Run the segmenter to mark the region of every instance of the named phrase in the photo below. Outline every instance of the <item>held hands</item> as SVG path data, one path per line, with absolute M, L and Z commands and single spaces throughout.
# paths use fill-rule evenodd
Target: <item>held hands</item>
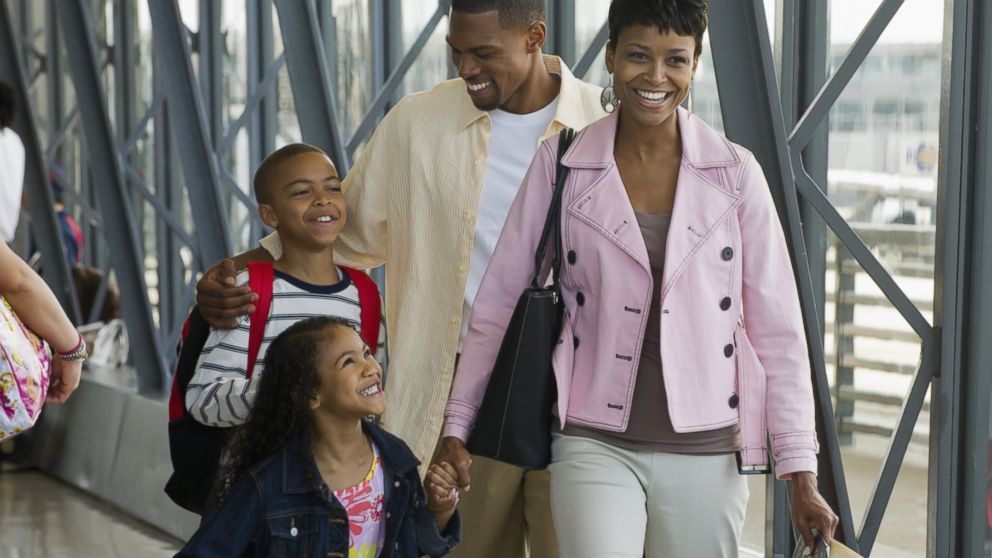
M 461 440 L 453 437 L 445 437 L 441 443 L 441 449 L 427 473 L 425 485 L 428 498 L 428 505 L 437 518 L 439 529 L 443 531 L 452 515 L 458 500 L 459 490 L 470 491 L 470 481 L 469 468 L 471 464 L 471 457 Z
M 471 456 L 464 444 L 460 439 L 449 436 L 443 438 L 441 444 L 441 449 L 434 461 L 434 464 L 447 464 L 454 472 L 456 486 L 462 491 L 469 492 L 471 488 L 471 479 L 469 471 L 472 461 Z
M 50 403 L 55 403 L 59 404 L 64 403 L 79 385 L 81 376 L 82 361 L 63 361 L 55 356 L 52 361 L 52 368 L 46 401 Z
M 839 520 L 817 490 L 815 475 L 809 472 L 801 472 L 793 474 L 793 489 L 791 499 L 791 514 L 793 523 L 801 533 L 806 549 L 805 555 L 810 555 L 815 544 L 813 529 L 823 537 L 828 545 L 832 540 Z
M 196 287 L 197 293 L 196 297 L 197 305 L 204 319 L 215 329 L 232 329 L 237 326 L 236 319 L 254 311 L 253 303 L 259 298 L 246 286 L 236 287 L 237 268 L 233 259 L 226 259 L 204 273 L 198 282 Z
M 454 513 L 459 498 L 456 482 L 456 472 L 448 463 L 431 464 L 425 479 L 425 489 L 430 511 L 434 514 L 437 521 L 439 531 L 444 531 L 448 522 Z

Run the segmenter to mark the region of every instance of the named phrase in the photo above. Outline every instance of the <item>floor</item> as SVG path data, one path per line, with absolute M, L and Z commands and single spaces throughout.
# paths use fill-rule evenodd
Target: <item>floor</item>
M 124 516 L 113 508 L 80 491 L 33 470 L 11 471 L 0 471 L 0 558 L 161 558 L 172 557 L 180 547 L 181 542 Z
M 182 543 L 146 525 L 129 519 L 114 508 L 43 474 L 30 471 L 0 471 L 0 558 L 124 558 L 161 558 L 173 556 Z M 873 552 L 872 557 L 905 558 L 926 556 L 926 448 L 913 444 L 902 468 Z M 882 439 L 864 436 L 843 452 L 848 485 L 857 526 L 870 497 L 885 449 Z M 742 540 L 742 556 L 747 558 L 763 556 L 764 522 L 764 477 L 749 477 L 751 497 Z

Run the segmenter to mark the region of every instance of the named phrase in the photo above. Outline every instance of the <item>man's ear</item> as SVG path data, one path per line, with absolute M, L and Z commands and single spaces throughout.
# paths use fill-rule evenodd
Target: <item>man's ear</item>
M 530 24 L 527 33 L 527 43 L 528 53 L 534 53 L 541 50 L 547 38 L 547 27 L 545 22 L 541 21 L 535 21 Z
M 272 208 L 269 204 L 260 203 L 258 206 L 258 212 L 261 219 L 266 225 L 274 229 L 278 227 L 278 219 Z
M 318 395 L 311 400 L 310 405 L 311 410 L 315 411 L 320 408 L 321 405 L 320 396 Z

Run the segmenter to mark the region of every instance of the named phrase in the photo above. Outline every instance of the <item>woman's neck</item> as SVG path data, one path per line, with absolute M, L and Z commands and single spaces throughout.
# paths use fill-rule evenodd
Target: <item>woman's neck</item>
M 372 454 L 371 443 L 363 431 L 360 420 L 350 420 L 346 421 L 326 416 L 315 416 L 314 436 L 310 446 L 316 464 L 325 483 L 333 490 L 341 490 L 358 484 L 367 474 L 371 466 Z
M 340 279 L 337 268 L 334 264 L 333 251 L 332 247 L 326 247 L 316 251 L 303 249 L 285 244 L 282 256 L 274 264 L 275 269 L 279 270 L 303 281 L 316 285 L 331 285 L 337 283 Z
M 673 113 L 667 120 L 656 126 L 646 126 L 636 121 L 633 117 L 625 115 L 621 107 L 614 151 L 623 154 L 625 158 L 643 161 L 649 161 L 674 157 L 681 158 L 682 152 L 682 143 L 678 128 L 678 120 L 677 113 Z

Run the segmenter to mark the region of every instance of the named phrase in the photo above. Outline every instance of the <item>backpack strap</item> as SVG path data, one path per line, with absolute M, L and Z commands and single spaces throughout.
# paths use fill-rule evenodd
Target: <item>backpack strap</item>
M 381 301 L 377 284 L 364 272 L 341 266 L 358 290 L 361 310 L 361 335 L 374 356 L 377 350 L 381 318 Z
M 257 358 L 264 336 L 265 327 L 269 314 L 271 304 L 274 278 L 274 270 L 272 262 L 251 262 L 247 265 L 249 276 L 249 287 L 258 297 L 255 306 L 255 311 L 250 315 L 248 355 L 246 374 L 246 379 L 251 379 Z

